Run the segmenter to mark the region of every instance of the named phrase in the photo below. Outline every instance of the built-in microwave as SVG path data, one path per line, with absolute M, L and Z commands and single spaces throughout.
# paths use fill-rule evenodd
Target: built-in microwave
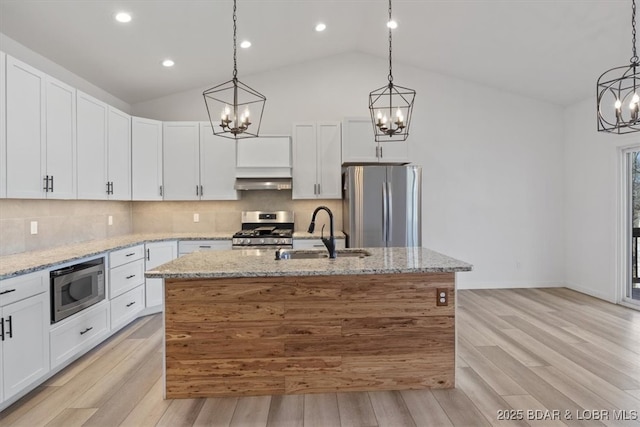
M 61 269 L 50 271 L 51 301 L 51 323 L 55 323 L 105 299 L 105 279 L 104 258 L 97 259 L 77 264 Z

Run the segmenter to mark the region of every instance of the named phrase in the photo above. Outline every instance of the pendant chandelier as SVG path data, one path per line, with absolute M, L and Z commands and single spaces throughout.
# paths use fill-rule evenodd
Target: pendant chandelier
M 236 0 L 233 0 L 233 78 L 226 82 L 206 90 L 203 94 L 207 111 L 214 135 L 235 139 L 258 137 L 266 97 L 238 80 L 237 75 L 237 31 Z
M 414 100 L 416 93 L 414 90 L 393 84 L 392 65 L 392 28 L 395 27 L 392 18 L 392 7 L 391 0 L 389 0 L 388 14 L 389 14 L 388 28 L 389 54 L 389 65 L 388 84 L 371 92 L 369 96 L 369 108 L 373 125 L 375 140 L 379 142 L 390 141 L 403 141 L 407 139 L 409 135 L 409 128 L 413 107 Z
M 601 75 L 597 83 L 597 97 L 598 131 L 621 134 L 625 134 L 640 131 L 640 62 L 636 48 L 636 7 L 635 0 L 632 0 L 632 55 L 629 66 L 624 66 L 611 69 Z

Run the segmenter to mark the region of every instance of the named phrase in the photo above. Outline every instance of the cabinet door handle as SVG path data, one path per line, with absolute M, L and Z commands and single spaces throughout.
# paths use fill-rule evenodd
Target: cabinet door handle
M 113 180 L 110 184 L 110 189 L 112 196 L 114 193 L 114 185 Z
M 47 175 L 42 179 L 44 180 L 43 187 L 43 191 L 48 192 L 49 190 L 49 176 Z
M 208 249 L 212 248 L 211 247 L 211 245 L 200 245 L 199 248 Z
M 14 292 L 17 290 L 15 289 L 10 289 L 8 290 L 7 290 L 0 292 L 0 295 L 8 294 L 9 293 Z
M 148 247 L 146 250 L 146 258 L 149 262 L 150 260 L 150 250 Z
M 135 301 L 134 301 L 132 302 L 131 302 L 127 304 L 126 303 L 126 307 L 130 307 L 134 305 L 135 303 Z
M 106 184 L 106 193 L 107 195 L 110 194 L 110 184 L 108 181 Z
M 8 325 L 8 329 L 6 333 L 8 338 L 12 338 L 12 316 L 10 315 L 6 321 Z
M 380 146 L 380 158 L 383 158 L 383 148 L 384 147 Z
M 320 195 L 321 193 L 321 184 L 319 183 L 317 184 L 318 188 L 318 193 L 316 194 Z
M 163 187 L 161 184 L 159 187 L 159 195 L 162 196 L 163 196 Z
M 375 149 L 376 151 L 375 152 L 376 158 L 379 158 L 379 146 L 376 146 Z
M 199 187 L 198 185 L 194 186 L 196 187 L 196 194 L 198 197 L 199 193 Z
M 205 195 L 203 193 L 203 187 L 204 186 L 200 185 L 200 196 L 201 196 Z
M 134 253 L 129 253 L 124 256 L 129 257 L 135 255 L 135 251 Z
M 135 274 L 133 275 L 126 276 L 126 278 L 127 280 L 135 277 Z
M 4 341 L 5 339 L 4 321 L 4 319 L 2 318 L 0 318 L 0 341 Z
M 80 335 L 84 335 L 85 334 L 93 329 L 93 327 L 89 327 L 87 328 L 83 331 L 80 332 Z

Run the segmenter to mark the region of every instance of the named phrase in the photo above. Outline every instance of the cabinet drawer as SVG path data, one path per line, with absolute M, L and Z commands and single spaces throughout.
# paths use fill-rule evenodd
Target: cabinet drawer
M 50 331 L 51 358 L 51 366 L 53 368 L 74 356 L 92 347 L 103 338 L 105 334 L 109 332 L 109 303 L 103 302 L 87 310 L 72 320 Z
M 46 269 L 38 272 L 27 274 L 12 278 L 0 281 L 0 307 L 16 302 L 47 291 L 49 287 L 49 273 Z
M 112 299 L 144 283 L 144 260 L 140 259 L 140 260 L 129 263 L 115 268 L 111 268 L 109 276 L 110 294 L 110 298 Z
M 130 262 L 144 258 L 144 245 L 138 245 L 132 247 L 110 252 L 109 257 L 109 267 L 112 268 L 117 267 Z
M 139 286 L 111 300 L 111 329 L 114 330 L 134 319 L 139 312 L 145 307 L 145 286 Z
M 230 239 L 226 240 L 212 240 L 190 241 L 179 241 L 179 254 L 184 255 L 193 252 L 199 251 L 220 250 L 232 250 L 232 243 Z

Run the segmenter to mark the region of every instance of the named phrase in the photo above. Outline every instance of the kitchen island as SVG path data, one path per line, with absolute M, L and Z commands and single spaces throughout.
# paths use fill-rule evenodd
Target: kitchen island
M 356 257 L 339 256 L 335 259 L 299 259 L 275 260 L 275 256 L 241 256 L 238 251 L 196 252 L 147 272 L 146 277 L 165 279 L 165 398 L 181 398 L 349 391 L 448 388 L 455 387 L 455 272 L 471 271 L 470 265 L 424 248 L 365 248 L 370 256 Z

